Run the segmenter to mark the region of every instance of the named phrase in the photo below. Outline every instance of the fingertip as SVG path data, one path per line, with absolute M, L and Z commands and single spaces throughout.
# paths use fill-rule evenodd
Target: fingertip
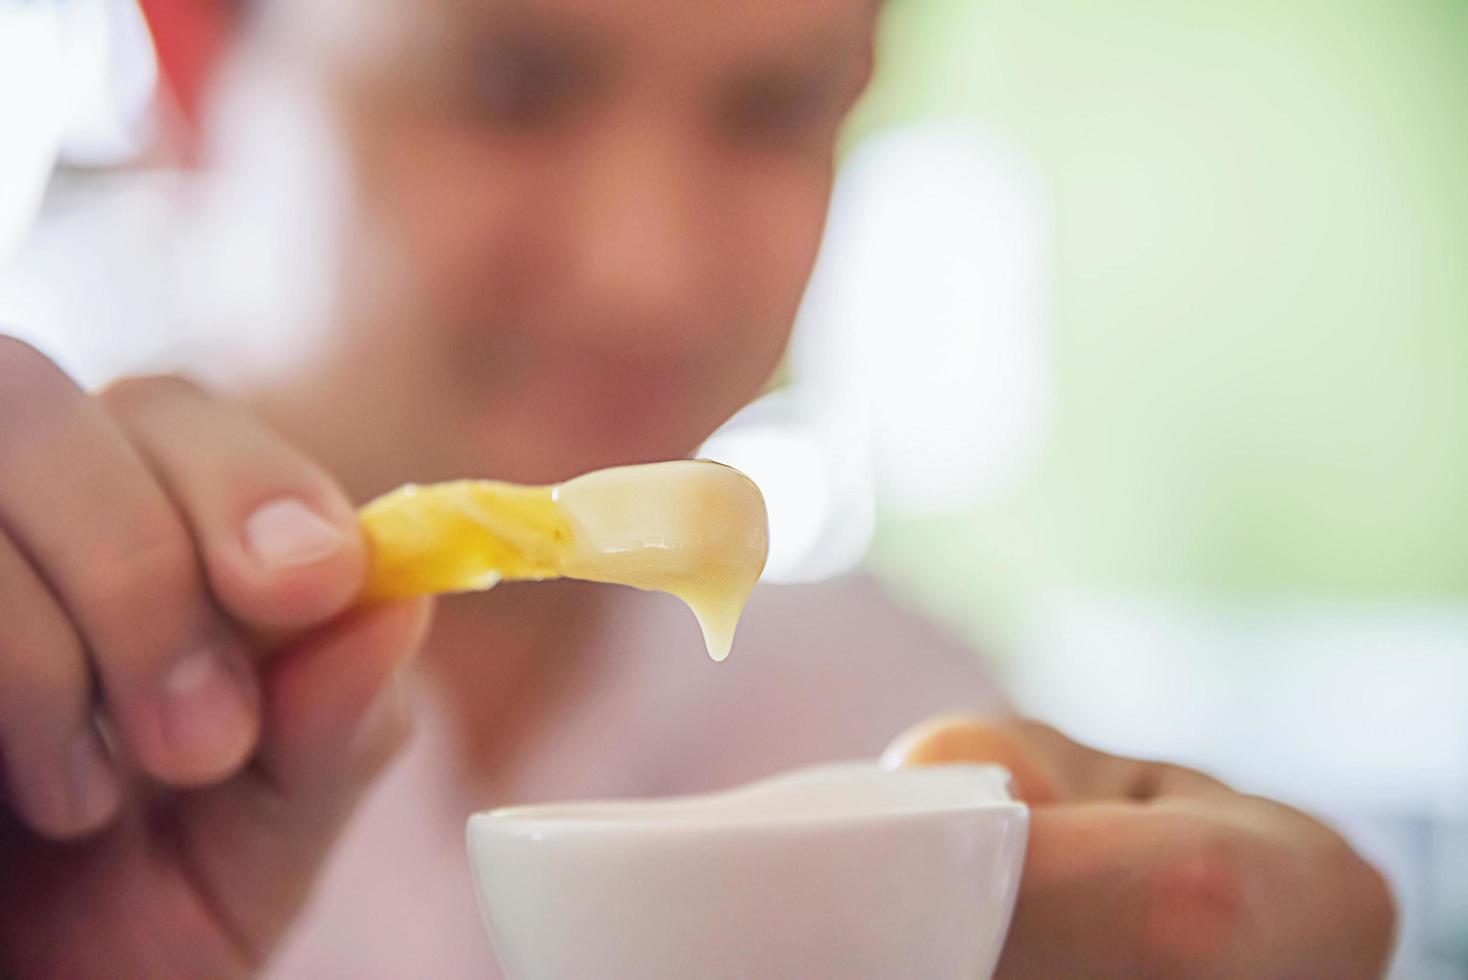
M 77 733 L 68 746 L 53 755 L 12 753 L 7 766 L 11 802 L 26 825 L 39 836 L 54 841 L 72 841 L 92 835 L 110 823 L 120 810 L 123 794 L 122 781 L 118 769 L 94 729 L 88 727 Z
M 882 756 L 882 764 L 889 767 L 938 765 L 954 763 L 994 763 L 1008 770 L 1014 782 L 1016 796 L 1027 803 L 1038 805 L 1054 802 L 1057 797 L 1056 780 L 1046 772 L 1044 763 L 1026 743 L 1008 720 L 972 715 L 955 714 L 937 717 L 917 724 L 894 739 Z
M 149 776 L 174 787 L 196 787 L 216 783 L 236 774 L 246 763 L 259 743 L 262 725 L 262 708 L 258 681 L 243 647 L 231 640 L 203 644 L 167 665 L 151 689 L 137 696 L 120 699 L 120 709 L 114 713 L 120 737 L 130 750 L 132 759 Z
M 271 575 L 319 565 L 342 554 L 349 549 L 354 530 L 336 515 L 322 514 L 324 509 L 296 496 L 278 496 L 261 503 L 244 519 L 242 536 L 245 554 L 262 574 Z
M 239 534 L 212 563 L 211 575 L 223 606 L 235 617 L 263 630 L 298 631 L 325 622 L 345 611 L 363 591 L 368 563 L 367 546 L 354 513 L 344 500 L 309 498 L 305 495 L 275 495 L 251 507 L 239 523 Z
M 121 808 L 123 797 L 123 783 L 117 764 L 94 726 L 89 725 L 73 739 L 67 753 L 67 769 L 71 790 L 72 812 L 74 820 L 71 835 L 73 839 L 92 835 L 111 822 Z
M 945 761 L 929 759 L 936 747 L 944 745 L 953 738 L 953 733 L 964 730 L 968 726 L 985 724 L 979 716 L 955 713 L 933 717 L 914 724 L 893 739 L 881 756 L 881 764 L 887 768 L 927 764 L 931 761 Z

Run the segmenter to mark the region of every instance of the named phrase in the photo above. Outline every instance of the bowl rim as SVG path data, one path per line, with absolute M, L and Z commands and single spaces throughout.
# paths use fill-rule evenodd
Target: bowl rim
M 948 763 L 930 766 L 895 768 L 868 761 L 836 763 L 799 768 L 720 791 L 655 798 L 593 799 L 508 806 L 474 813 L 468 818 L 466 830 L 470 838 L 485 836 L 542 839 L 550 837 L 629 836 L 655 832 L 660 836 L 763 832 L 921 822 L 979 815 L 1002 814 L 1027 818 L 1029 808 L 1014 796 L 1012 778 L 1006 768 L 990 763 Z M 768 810 L 719 812 L 717 802 L 777 792 L 783 787 L 799 783 L 811 783 L 824 778 L 905 778 L 915 782 L 942 783 L 967 782 L 974 793 L 968 800 L 938 804 L 916 802 L 911 808 L 875 807 L 812 812 Z M 704 811 L 691 816 L 689 810 Z

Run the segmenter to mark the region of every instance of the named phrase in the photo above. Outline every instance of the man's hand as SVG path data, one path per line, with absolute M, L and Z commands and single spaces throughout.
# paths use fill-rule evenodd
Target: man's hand
M 429 609 L 419 602 L 352 611 L 369 561 L 353 508 L 332 477 L 245 413 L 173 378 L 133 379 L 91 398 L 34 349 L 0 336 L 0 756 L 4 762 L 0 822 L 0 977 L 230 977 L 254 973 L 298 908 L 320 861 L 356 797 L 405 734 L 406 719 L 392 680 L 422 639 Z
M 1018 795 L 1032 806 L 1029 843 L 1014 921 L 998 971 L 998 977 L 1104 977 L 1373 978 L 1383 974 L 1393 941 L 1394 906 L 1382 878 L 1330 829 L 1299 812 L 1262 798 L 1243 795 L 1200 773 L 1168 765 L 1120 758 L 1089 749 L 1038 723 L 956 717 L 932 720 L 898 737 L 886 758 L 908 765 L 984 760 L 1006 766 L 1013 775 Z

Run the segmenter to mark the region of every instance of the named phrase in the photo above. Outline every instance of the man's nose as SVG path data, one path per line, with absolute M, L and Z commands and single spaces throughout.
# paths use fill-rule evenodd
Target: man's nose
M 700 171 L 694 147 L 662 128 L 625 126 L 609 133 L 588 156 L 578 184 L 579 194 L 571 217 L 580 285 L 594 303 L 604 304 L 609 315 L 653 328 L 691 316 L 703 254 L 699 239 L 714 232 L 699 191 Z

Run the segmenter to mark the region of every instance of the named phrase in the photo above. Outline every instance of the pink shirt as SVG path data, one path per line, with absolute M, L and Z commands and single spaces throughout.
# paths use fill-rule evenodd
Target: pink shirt
M 812 586 L 763 586 L 755 592 L 729 661 L 717 665 L 698 654 L 697 630 L 688 612 L 668 597 L 629 593 L 589 657 L 576 710 L 534 744 L 493 798 L 466 789 L 443 721 L 426 705 L 412 743 L 373 789 L 331 858 L 308 908 L 269 971 L 273 978 L 499 977 L 491 945 L 480 923 L 464 849 L 464 822 L 471 810 L 512 803 L 595 797 L 665 795 L 718 789 L 801 765 L 876 756 L 898 731 L 931 714 L 956 710 L 1004 712 L 1004 700 L 972 651 L 922 618 L 900 608 L 869 578 L 855 577 Z

